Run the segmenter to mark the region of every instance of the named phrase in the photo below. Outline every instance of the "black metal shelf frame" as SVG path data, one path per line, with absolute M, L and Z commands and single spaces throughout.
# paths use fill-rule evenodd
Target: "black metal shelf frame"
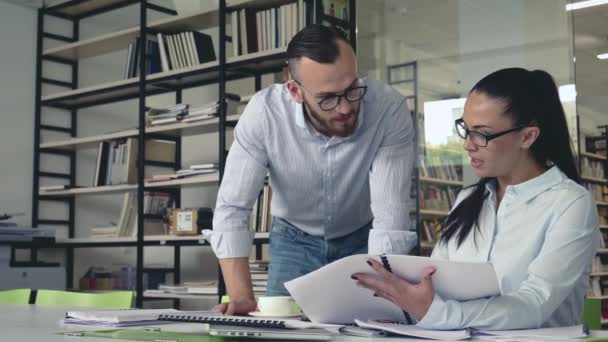
M 415 212 L 409 216 L 415 216 L 416 227 L 412 227 L 416 232 L 417 236 L 417 240 L 414 254 L 420 255 L 422 250 L 420 237 L 421 235 L 421 225 L 420 204 L 418 200 L 420 183 L 420 179 L 418 167 L 420 151 L 419 147 L 418 116 L 418 70 L 417 61 L 409 62 L 391 65 L 387 66 L 387 83 L 390 85 L 407 84 L 411 84 L 412 92 L 404 96 L 409 105 L 411 103 L 410 107 L 412 122 L 414 126 L 414 157 L 416 162 L 411 179 L 412 183 L 411 187 L 410 200 L 414 201 L 415 205 Z M 412 70 L 407 74 L 411 77 L 401 78 L 395 76 L 404 70 Z M 409 208 L 404 208 L 404 210 L 409 210 Z
M 145 218 L 143 211 L 144 185 L 144 166 L 149 163 L 145 161 L 145 139 L 158 138 L 176 141 L 176 158 L 173 167 L 177 169 L 181 166 L 182 138 L 146 133 L 145 118 L 145 96 L 175 92 L 175 103 L 181 103 L 183 89 L 218 83 L 218 99 L 226 99 L 226 82 L 246 78 L 253 78 L 255 90 L 261 90 L 262 75 L 281 71 L 285 66 L 286 52 L 279 52 L 243 60 L 228 62 L 226 58 L 226 43 L 232 39 L 226 32 L 226 14 L 236 8 L 228 8 L 225 0 L 219 0 L 219 47 L 217 64 L 206 68 L 185 71 L 150 79 L 144 72 L 134 79 L 117 85 L 74 93 L 42 100 L 42 85 L 46 84 L 78 90 L 78 62 L 51 56 L 43 56 L 44 39 L 70 43 L 79 41 L 80 20 L 133 5 L 139 5 L 139 34 L 142 38 L 155 31 L 148 28 L 148 10 L 171 15 L 177 14 L 174 10 L 153 4 L 146 0 L 72 0 L 57 5 L 39 9 L 38 14 L 36 65 L 34 151 L 32 211 L 32 226 L 36 228 L 40 224 L 67 225 L 69 238 L 75 238 L 75 196 L 41 197 L 39 193 L 40 178 L 46 177 L 66 179 L 71 187 L 76 185 L 76 152 L 57 149 L 40 149 L 41 131 L 53 131 L 67 134 L 72 138 L 77 137 L 77 118 L 79 109 L 138 98 L 138 173 L 137 193 L 138 217 Z M 40 248 L 65 248 L 66 288 L 73 288 L 74 254 L 75 249 L 93 247 L 136 247 L 136 307 L 143 307 L 143 276 L 144 269 L 143 248 L 147 246 L 166 246 L 174 248 L 174 280 L 177 284 L 180 280 L 181 246 L 208 246 L 207 242 L 202 243 L 197 240 L 176 240 L 148 241 L 144 239 L 143 218 L 138 223 L 136 241 L 51 242 L 47 241 L 0 243 L 11 245 L 13 249 L 31 249 L 31 264 L 38 264 L 37 253 Z M 220 183 L 223 176 L 226 156 L 226 129 L 236 124 L 226 120 L 226 101 L 221 100 L 219 112 L 219 135 L 218 152 Z M 42 108 L 56 108 L 70 113 L 70 127 L 65 127 L 42 124 Z M 45 202 L 64 202 L 69 208 L 67 218 L 62 220 L 39 217 L 39 207 Z M 46 154 L 66 157 L 69 164 L 69 173 L 62 173 L 40 169 L 41 156 Z M 71 82 L 42 76 L 44 63 L 56 63 L 70 67 Z M 45 16 L 63 19 L 72 25 L 72 36 L 66 36 L 45 31 Z M 351 9 L 350 28 L 350 39 L 356 49 L 355 0 L 348 0 Z M 145 70 L 147 47 L 144 40 L 139 40 L 140 46 L 139 62 L 140 70 Z M 267 238 L 255 238 L 256 256 L 261 257 L 261 245 L 269 242 Z M 176 206 L 181 206 L 181 189 L 155 189 L 155 191 L 170 191 L 176 194 Z M 220 298 L 226 292 L 220 269 L 218 291 Z M 320 0 L 304 0 L 308 9 L 320 6 Z M 309 11 L 307 22 L 315 21 L 313 12 Z M 179 307 L 179 299 L 174 299 L 174 306 Z

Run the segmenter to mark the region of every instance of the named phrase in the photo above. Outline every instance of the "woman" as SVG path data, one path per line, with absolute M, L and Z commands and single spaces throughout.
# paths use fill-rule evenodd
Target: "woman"
M 375 295 L 392 301 L 418 320 L 417 326 L 432 329 L 451 329 L 472 328 L 494 330 L 563 326 L 579 324 L 592 260 L 600 238 L 596 205 L 590 193 L 580 186 L 564 112 L 552 77 L 544 71 L 509 68 L 492 73 L 477 83 L 467 97 L 463 118 L 455 121 L 458 133 L 465 140 L 464 147 L 468 154 L 473 171 L 482 180 L 460 192 L 452 211 L 442 224 L 442 238 L 433 251 L 431 258 L 473 262 L 490 262 L 495 266 L 502 295 L 463 302 L 443 299 L 434 292 L 432 285 L 433 268 L 429 266 L 423 273 L 420 284 L 413 284 L 385 271 L 381 265 L 373 260 L 368 262 L 378 275 L 358 273 L 352 275 L 359 285 L 373 290 Z

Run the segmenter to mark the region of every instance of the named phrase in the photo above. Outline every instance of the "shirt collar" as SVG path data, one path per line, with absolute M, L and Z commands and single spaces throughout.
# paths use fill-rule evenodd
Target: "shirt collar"
M 524 203 L 530 200 L 559 183 L 563 182 L 568 177 L 556 166 L 552 166 L 542 174 L 520 184 L 507 186 L 505 193 L 505 199 L 507 196 L 516 197 L 519 202 Z M 490 193 L 492 197 L 495 196 L 496 188 L 496 180 L 486 183 L 486 190 Z

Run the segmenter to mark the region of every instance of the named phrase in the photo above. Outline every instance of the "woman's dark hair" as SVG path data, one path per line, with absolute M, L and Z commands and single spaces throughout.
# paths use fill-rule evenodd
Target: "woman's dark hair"
M 337 42 L 341 40 L 348 43 L 344 35 L 339 31 L 333 28 L 318 24 L 313 24 L 307 26 L 296 34 L 291 40 L 287 47 L 287 57 L 290 70 L 293 76 L 296 61 L 302 57 L 306 57 L 318 63 L 331 63 L 335 62 L 339 54 Z
M 476 92 L 500 100 L 504 103 L 504 113 L 511 118 L 515 126 L 537 126 L 540 130 L 540 134 L 531 147 L 531 151 L 534 158 L 540 165 L 547 167 L 555 165 L 571 179 L 580 184 L 580 178 L 577 170 L 564 110 L 559 99 L 558 90 L 552 76 L 543 70 L 530 71 L 522 68 L 507 68 L 495 72 L 485 77 L 476 84 L 469 93 Z M 487 184 L 494 178 L 482 178 L 479 182 L 471 186 L 472 192 L 453 209 L 442 224 L 442 236 L 441 241 L 446 244 L 452 238 L 456 238 L 459 247 L 476 225 L 479 230 L 478 220 L 483 203 L 487 196 L 485 189 Z

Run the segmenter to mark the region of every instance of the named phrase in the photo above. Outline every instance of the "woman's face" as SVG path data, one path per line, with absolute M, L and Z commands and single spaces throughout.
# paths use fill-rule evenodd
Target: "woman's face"
M 470 164 L 475 174 L 479 177 L 503 177 L 509 175 L 517 165 L 524 152 L 521 148 L 524 138 L 521 130 L 516 130 L 488 141 L 487 146 L 483 147 L 474 144 L 470 136 L 465 140 L 464 147 L 470 158 Z M 504 113 L 504 104 L 502 100 L 490 97 L 483 93 L 473 91 L 468 97 L 465 104 L 463 117 L 464 125 L 468 130 L 482 133 L 488 135 L 499 133 L 515 127 L 510 117 Z

